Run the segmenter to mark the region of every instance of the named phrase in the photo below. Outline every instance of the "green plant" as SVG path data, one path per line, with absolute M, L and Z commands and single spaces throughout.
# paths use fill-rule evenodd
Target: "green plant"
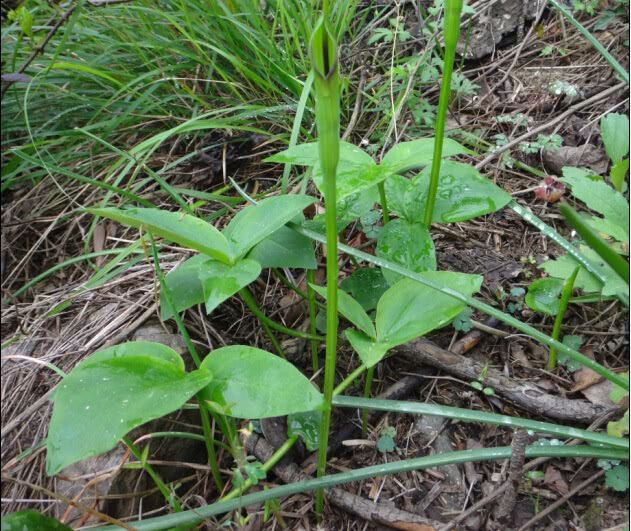
M 339 159 L 340 147 L 339 130 L 340 126 L 339 87 L 339 71 L 337 45 L 328 26 L 326 18 L 328 9 L 324 9 L 324 15 L 316 24 L 311 41 L 310 49 L 315 77 L 316 99 L 316 120 L 319 138 L 318 143 L 319 164 L 322 171 L 325 203 L 325 220 L 327 251 L 326 264 L 327 292 L 326 325 L 326 345 L 325 368 L 323 392 L 324 398 L 320 428 L 317 470 L 318 477 L 325 476 L 331 412 L 331 403 L 335 377 L 338 319 L 337 284 L 338 274 L 337 249 L 336 177 Z M 321 517 L 324 501 L 324 494 L 321 489 L 316 496 L 316 513 Z
M 449 94 L 450 59 L 458 35 L 460 2 L 446 2 L 446 58 L 437 121 L 436 137 L 396 144 L 378 164 L 360 148 L 339 141 L 339 91 L 335 42 L 332 29 L 321 18 L 311 39 L 319 143 L 293 145 L 268 160 L 311 167 L 313 177 L 325 200 L 324 225 L 318 219 L 303 223 L 302 210 L 316 200 L 303 194 L 268 197 L 257 202 L 235 187 L 251 205 L 241 208 L 223 231 L 194 216 L 188 204 L 163 180 L 161 186 L 184 210 L 180 213 L 147 208 L 119 209 L 99 207 L 90 211 L 141 229 L 146 237 L 158 236 L 199 252 L 163 278 L 159 267 L 157 249 L 151 242 L 161 286 L 161 312 L 164 318 L 173 317 L 192 346 L 178 312 L 203 302 L 209 312 L 237 292 L 265 325 L 315 342 L 315 300 L 310 300 L 311 334 L 297 333 L 266 318 L 247 288 L 264 267 L 314 267 L 312 239 L 327 245 L 327 287 L 307 286 L 325 298 L 327 311 L 325 376 L 322 395 L 293 365 L 268 352 L 242 345 L 219 348 L 200 360 L 192 347 L 189 354 L 200 365 L 193 371 L 185 372 L 182 357 L 166 347 L 151 343 L 134 342 L 103 350 L 87 358 L 63 379 L 55 395 L 48 450 L 50 473 L 76 460 L 109 449 L 133 427 L 184 406 L 195 395 L 201 411 L 211 411 L 231 444 L 235 434 L 232 418 L 252 419 L 290 414 L 290 437 L 267 463 L 242 463 L 235 452 L 234 490 L 216 504 L 133 524 L 140 530 L 194 525 L 206 517 L 297 492 L 306 492 L 369 477 L 453 463 L 510 457 L 511 448 L 494 448 L 445 454 L 387 464 L 333 476 L 324 476 L 331 406 L 436 415 L 462 420 L 523 428 L 567 438 L 578 437 L 594 445 L 579 447 L 538 446 L 527 449 L 527 456 L 595 457 L 627 460 L 628 439 L 614 436 L 625 432 L 616 424 L 610 435 L 525 419 L 421 403 L 371 400 L 369 377 L 364 398 L 338 396 L 366 371 L 371 371 L 392 347 L 410 341 L 459 317 L 468 307 L 477 309 L 559 350 L 559 354 L 589 367 L 628 391 L 628 380 L 530 326 L 474 298 L 482 280 L 479 276 L 438 270 L 429 225 L 467 220 L 511 205 L 511 197 L 466 164 L 441 158 L 471 152 L 451 139 L 444 139 L 444 123 Z M 247 495 L 244 491 L 261 480 L 300 436 L 312 439 L 318 431 L 318 479 Z M 377 257 L 336 242 L 346 220 L 366 217 L 377 200 L 381 183 L 384 226 L 377 234 Z M 355 326 L 344 334 L 363 362 L 333 389 L 338 312 Z M 147 156 L 169 137 L 210 126 L 196 119 L 143 142 L 116 166 L 126 175 L 149 170 L 137 160 Z M 338 289 L 338 251 L 377 266 L 358 270 L 341 285 L 354 295 Z M 76 446 L 67 439 L 81 419 L 94 436 Z M 384 452 L 393 447 L 396 432 L 382 432 Z M 85 411 L 104 411 L 97 420 L 86 419 Z M 368 278 L 378 295 L 361 289 Z M 485 373 L 476 381 L 484 391 Z M 317 510 L 321 511 L 322 495 L 317 493 Z M 409 179 L 405 173 L 423 168 Z M 326 237 L 311 228 L 325 228 Z M 137 202 L 141 198 L 134 194 L 126 198 Z M 415 239 L 415 247 L 400 242 Z M 112 401 L 120 401 L 121 408 L 112 408 Z M 269 382 L 283 382 L 283 386 L 269 386 Z M 77 385 L 87 378 L 90 386 Z M 524 290 L 512 297 L 523 298 Z

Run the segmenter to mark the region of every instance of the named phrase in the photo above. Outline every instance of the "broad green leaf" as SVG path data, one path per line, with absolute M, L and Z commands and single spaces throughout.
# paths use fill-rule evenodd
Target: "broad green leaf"
M 592 216 L 585 219 L 595 230 L 620 242 L 628 242 L 628 235 L 623 228 L 616 224 L 611 222 L 607 218 L 603 218 L 596 216 Z
M 239 418 L 262 418 L 280 416 L 319 409 L 322 403 L 322 396 L 302 373 L 291 364 L 283 359 L 268 352 L 250 346 L 236 345 L 221 348 L 211 352 L 203 361 L 201 367 L 213 373 L 213 380 L 203 391 L 203 395 L 206 399 L 219 405 L 227 415 Z
M 224 301 L 255 280 L 259 275 L 261 271 L 261 266 L 257 261 L 250 259 L 243 259 L 238 261 L 233 265 L 228 265 L 213 261 L 204 264 L 199 270 L 199 279 L 202 286 L 207 315 L 209 314 L 219 305 Z
M 105 217 L 133 227 L 140 228 L 155 235 L 177 243 L 191 249 L 197 250 L 218 260 L 225 263 L 233 263 L 234 255 L 227 238 L 213 226 L 197 217 L 186 214 L 150 208 L 133 208 L 124 210 L 115 208 L 92 208 L 87 210 L 92 214 Z
M 598 254 L 587 246 L 581 245 L 579 250 L 592 264 L 596 268 L 605 276 L 606 280 L 604 285 L 592 274 L 581 268 L 575 282 L 576 287 L 586 292 L 601 292 L 603 296 L 619 295 L 620 294 L 624 296 L 628 293 L 628 286 Z M 539 267 L 548 273 L 551 277 L 567 279 L 579 263 L 570 256 L 566 254 L 555 260 L 550 260 L 542 263 Z
M 570 276 L 578 264 L 570 255 L 566 254 L 556 259 L 545 261 L 539 267 L 552 277 L 565 280 Z M 602 283 L 593 275 L 581 267 L 573 286 L 586 292 L 600 292 L 602 288 Z
M 374 326 L 370 318 L 359 303 L 352 297 L 343 290 L 338 289 L 338 310 L 344 317 L 370 337 L 375 338 L 376 334 Z M 310 284 L 313 289 L 322 297 L 327 301 L 327 287 Z
M 313 142 L 311 143 L 307 143 L 295 145 L 285 150 L 264 159 L 264 162 L 287 163 L 306 166 L 315 166 L 319 161 L 318 142 Z
M 181 312 L 191 307 L 204 302 L 204 297 L 203 288 L 199 276 L 201 271 L 207 264 L 216 263 L 206 255 L 202 254 L 198 254 L 190 258 L 178 266 L 165 276 L 165 282 L 171 296 L 177 312 Z M 160 299 L 160 307 L 161 319 L 166 320 L 172 317 L 173 313 L 167 303 L 163 292 L 161 290 Z
M 336 194 L 338 202 L 350 195 L 358 193 L 373 187 L 382 181 L 388 176 L 372 159 L 369 155 L 354 145 L 342 142 L 340 145 L 340 157 L 336 172 Z M 324 195 L 323 184 L 323 175 L 319 163 L 314 166 L 313 173 L 313 179 L 320 192 Z
M 433 156 L 434 142 L 434 138 L 425 138 L 412 141 L 399 143 L 390 149 L 383 158 L 380 167 L 385 170 L 390 174 L 397 173 L 401 173 L 413 169 L 431 165 Z M 445 138 L 443 142 L 442 158 L 461 154 L 471 154 L 471 151 L 452 139 Z
M 510 202 L 511 196 L 492 182 L 481 175 L 473 166 L 453 161 L 443 161 L 441 165 L 437 195 L 432 220 L 437 223 L 448 223 L 464 221 L 497 211 Z M 417 176 L 412 180 L 421 192 L 418 199 L 424 210 L 429 182 L 431 167 L 427 167 Z
M 402 266 L 414 272 L 420 272 L 436 269 L 436 260 L 434 244 L 427 226 L 420 223 L 410 223 L 403 219 L 397 219 L 389 222 L 385 225 L 380 233 L 377 243 L 376 252 L 377 256 L 386 259 Z M 385 278 L 391 286 L 403 276 L 383 268 L 382 272 Z
M 572 175 L 566 173 L 566 168 L 563 168 L 564 177 L 560 180 L 571 186 L 571 194 L 584 203 L 591 209 L 603 215 L 609 222 L 617 225 L 622 228 L 627 236 L 627 241 L 629 237 L 629 205 L 623 195 L 601 180 L 596 181 L 584 176 Z
M 287 422 L 287 434 L 289 437 L 300 436 L 309 451 L 313 451 L 317 450 L 319 443 L 319 430 L 323 413 L 319 410 L 306 412 L 296 413 L 288 415 Z
M 615 113 L 606 114 L 601 120 L 600 125 L 600 130 L 605 149 L 610 159 L 615 164 L 621 161 L 629 152 L 629 120 L 626 115 Z
M 71 531 L 71 528 L 63 524 L 54 518 L 42 514 L 34 510 L 24 510 L 4 515 L 3 514 L 1 527 L 2 531 Z
M 378 341 L 389 344 L 393 346 L 405 343 L 447 324 L 463 310 L 465 305 L 459 301 L 445 294 L 406 277 L 392 286 L 381 298 L 377 307 L 376 321 L 377 337 Z M 468 296 L 479 291 L 483 278 L 479 275 L 442 271 L 429 271 L 419 274 L 441 286 L 450 288 Z
M 136 427 L 178 409 L 196 393 L 210 382 L 213 376 L 206 370 L 197 370 L 186 374 L 182 359 L 175 351 L 159 343 L 136 341 L 121 344 L 101 350 L 78 364 L 58 385 L 53 396 L 54 406 L 47 439 L 47 473 L 52 476 L 69 465 L 83 459 L 104 453 L 114 447 L 123 436 Z
M 564 281 L 558 278 L 544 278 L 537 280 L 530 284 L 525 299 L 526 304 L 533 310 L 539 312 L 552 316 L 556 316 L 559 310 L 561 293 L 564 285 Z
M 314 202 L 315 198 L 304 195 L 283 195 L 264 199 L 257 204 L 247 206 L 238 212 L 222 232 L 230 242 L 237 258 L 243 257 L 256 244 L 275 232 L 302 212 L 303 209 Z
M 336 210 L 336 225 L 338 233 L 345 229 L 349 224 L 368 213 L 379 199 L 377 188 L 373 186 L 358 193 L 348 195 L 342 199 L 337 201 Z M 323 213 L 315 216 L 312 220 L 308 220 L 304 225 L 312 230 L 320 232 L 325 232 L 325 214 Z
M 426 187 L 421 185 L 416 179 L 410 179 L 396 174 L 389 177 L 384 183 L 388 207 L 391 212 L 411 223 L 423 221 L 423 215 L 425 208 L 427 193 Z
M 623 188 L 624 180 L 629 169 L 629 159 L 627 158 L 618 162 L 613 165 L 610 171 L 610 179 L 615 189 L 619 191 L 624 191 Z
M 312 241 L 308 238 L 287 227 L 283 226 L 275 232 L 253 247 L 246 257 L 255 260 L 260 264 L 262 268 L 286 268 L 315 269 L 317 265 L 314 249 Z
M 365 311 L 373 310 L 377 305 L 379 299 L 384 292 L 388 289 L 389 285 L 386 281 L 380 269 L 376 268 L 358 268 L 348 277 L 343 280 L 340 285 L 344 290 L 355 298 L 361 305 Z
M 363 333 L 354 329 L 347 329 L 344 334 L 353 348 L 357 353 L 364 364 L 369 368 L 381 361 L 391 347 L 391 345 L 375 341 Z

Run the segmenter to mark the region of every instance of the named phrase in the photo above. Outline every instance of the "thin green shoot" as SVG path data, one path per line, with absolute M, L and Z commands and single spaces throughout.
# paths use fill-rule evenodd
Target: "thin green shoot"
M 456 47 L 460 32 L 460 18 L 462 6 L 462 0 L 445 0 L 444 32 L 445 53 L 442 79 L 436 120 L 433 158 L 430 176 L 430 181 L 424 215 L 424 222 L 427 227 L 431 225 L 439 179 L 447 109 L 448 108 L 451 86 L 451 77 L 453 69 Z
M 123 439 L 124 444 L 128 447 L 132 454 L 136 457 L 144 470 L 151 478 L 166 501 L 176 513 L 182 510 L 179 501 L 173 492 L 170 491 L 160 476 L 147 460 L 146 456 L 140 451 L 129 437 L 125 436 Z
M 151 247 L 155 272 L 158 278 L 161 291 L 167 304 L 171 309 L 179 331 L 186 345 L 190 355 L 197 367 L 201 366 L 201 359 L 179 314 L 173 301 L 172 295 L 165 280 L 164 274 L 160 268 L 158 254 L 153 238 L 151 238 Z M 220 472 L 212 434 L 209 416 L 209 410 L 200 393 L 196 397 L 200 407 L 200 415 L 209 464 L 215 485 L 220 493 L 223 489 L 223 483 Z M 229 439 L 231 443 L 233 439 Z
M 573 287 L 577 276 L 580 270 L 580 266 L 577 266 L 569 277 L 565 281 L 562 288 L 559 309 L 556 315 L 551 336 L 555 340 L 559 341 L 563 319 L 572 295 Z M 550 371 L 554 370 L 556 368 L 557 360 L 557 352 L 555 347 L 550 347 L 546 368 Z
M 628 85 L 630 81 L 629 73 L 593 35 L 580 23 L 566 7 L 556 0 L 548 0 L 548 2 L 564 16 L 592 45 L 602 56 L 618 74 Z

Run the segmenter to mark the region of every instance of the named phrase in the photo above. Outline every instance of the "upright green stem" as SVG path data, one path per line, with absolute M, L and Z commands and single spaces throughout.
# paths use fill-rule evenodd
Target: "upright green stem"
M 316 303 L 315 292 L 311 286 L 311 285 L 315 283 L 315 270 L 307 270 L 306 274 L 307 280 L 307 294 L 309 317 L 309 330 L 311 335 L 316 335 Z M 313 340 L 310 343 L 311 348 L 312 366 L 314 375 L 318 370 L 319 366 L 318 359 L 318 342 Z
M 338 266 L 337 257 L 336 202 L 336 174 L 339 157 L 339 94 L 340 90 L 339 81 L 337 45 L 325 19 L 321 17 L 317 23 L 311 39 L 311 57 L 315 76 L 316 114 L 320 163 L 324 180 L 325 220 L 326 224 L 327 311 L 326 318 L 327 327 L 322 416 L 320 431 L 317 471 L 318 478 L 325 474 L 332 399 L 336 361 L 337 331 L 338 326 L 337 299 Z M 321 517 L 324 501 L 323 489 L 316 492 L 316 513 Z
M 368 369 L 365 380 L 364 390 L 363 394 L 364 398 L 369 398 L 371 393 L 372 382 L 374 374 L 375 366 L 373 366 Z M 363 409 L 362 413 L 362 437 L 366 438 L 367 432 L 368 409 Z
M 569 277 L 565 281 L 562 290 L 559 308 L 555 320 L 551 336 L 555 340 L 559 341 L 561 327 L 565 313 L 571 297 L 575 280 L 580 270 L 580 266 L 577 266 Z M 557 361 L 557 352 L 555 347 L 551 346 L 549 349 L 549 355 L 547 363 L 547 369 L 551 371 L 555 369 Z
M 443 72 L 435 130 L 435 139 L 429 189 L 427 199 L 424 216 L 424 223 L 429 227 L 432 221 L 436 195 L 438 187 L 447 108 L 449 103 L 451 76 L 453 69 L 456 47 L 460 32 L 460 17 L 462 5 L 462 0 L 446 0 L 445 5 L 444 33 L 445 49 Z
M 167 304 L 172 310 L 173 316 L 191 357 L 198 368 L 201 364 L 201 360 L 186 328 L 182 321 L 173 301 L 172 295 L 166 283 L 164 275 L 159 265 L 157 250 L 152 237 L 151 244 L 155 270 L 158 277 L 161 289 Z M 214 439 L 210 424 L 209 411 L 200 393 L 195 395 L 200 407 L 200 415 L 209 464 L 215 485 L 219 493 L 223 490 L 223 484 L 214 445 Z
M 309 334 L 286 327 L 274 321 L 265 315 L 259 307 L 256 300 L 247 287 L 240 290 L 239 293 L 242 298 L 248 307 L 261 323 L 272 329 L 290 336 L 302 339 L 320 341 L 324 339 L 320 336 Z
M 386 195 L 384 182 L 383 181 L 377 184 L 379 193 L 381 206 L 382 210 L 382 216 L 384 227 L 389 221 L 389 215 Z
M 150 476 L 165 499 L 175 512 L 181 512 L 181 506 L 174 493 L 170 491 L 159 475 L 147 461 L 143 456 L 141 451 L 136 447 L 128 436 L 124 436 L 122 440 L 136 458 L 140 463 L 144 471 Z

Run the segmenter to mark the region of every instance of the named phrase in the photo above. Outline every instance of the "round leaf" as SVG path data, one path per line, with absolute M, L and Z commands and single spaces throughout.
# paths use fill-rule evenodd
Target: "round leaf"
M 528 292 L 525 298 L 525 302 L 532 310 L 554 316 L 558 313 L 560 305 L 560 299 L 564 281 L 556 278 L 544 278 L 533 282 L 528 288 Z
M 182 359 L 175 351 L 159 343 L 137 341 L 123 344 L 101 350 L 80 363 L 59 384 L 53 396 L 54 406 L 47 439 L 47 474 L 52 475 L 74 462 L 103 453 L 113 448 L 120 439 L 135 427 L 178 409 L 196 393 L 211 381 L 211 375 L 206 369 L 186 373 Z
M 376 251 L 377 256 L 381 257 L 400 265 L 414 272 L 421 272 L 436 269 L 436 260 L 434 244 L 428 229 L 425 225 L 418 223 L 411 223 L 402 219 L 397 219 L 387 223 L 383 228 L 379 236 Z M 398 281 L 403 276 L 383 268 L 382 272 L 384 277 L 391 285 Z
M 322 396 L 302 373 L 291 364 L 281 358 L 263 350 L 247 346 L 237 345 L 218 349 L 210 353 L 203 361 L 201 367 L 213 373 L 213 380 L 203 391 L 204 398 L 219 405 L 225 414 L 239 418 L 262 418 L 286 415 L 318 409 L 322 403 Z

